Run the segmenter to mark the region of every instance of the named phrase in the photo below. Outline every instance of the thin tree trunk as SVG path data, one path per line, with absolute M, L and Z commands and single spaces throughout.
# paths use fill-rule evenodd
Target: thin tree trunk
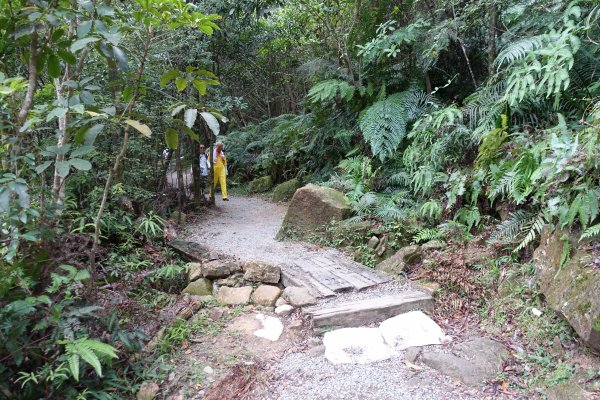
M 56 211 L 60 215 L 62 212 L 61 208 L 64 203 L 65 191 L 65 183 L 66 177 L 61 177 L 59 174 L 58 164 L 64 161 L 65 155 L 61 153 L 56 155 L 55 162 L 54 175 L 52 191 L 53 201 L 56 207 Z M 58 134 L 57 147 L 62 148 L 69 141 L 69 137 L 67 129 L 67 114 L 57 119 L 59 124 Z M 60 102 L 65 100 L 65 96 L 63 91 L 61 79 L 55 77 L 54 82 L 57 100 Z M 65 75 L 68 79 L 69 74 L 67 66 L 67 71 Z
M 117 173 L 122 161 L 125 157 L 127 151 L 130 128 L 130 125 L 125 125 L 123 139 L 120 150 L 116 157 L 113 165 L 109 172 L 105 185 L 101 202 L 95 221 L 95 226 L 94 239 L 90 257 L 90 287 L 95 284 L 96 279 L 95 260 L 100 234 L 100 225 L 102 216 L 105 209 L 113 178 Z M 146 38 L 143 55 L 139 65 L 135 82 L 135 87 L 133 95 L 127 108 L 127 113 L 131 113 L 137 97 L 139 95 L 139 91 L 151 40 L 152 40 L 152 31 L 149 27 L 146 32 Z
M 471 65 L 466 49 L 459 35 L 458 27 L 455 23 L 455 31 L 456 39 L 458 42 L 460 46 L 467 64 L 468 69 L 475 89 L 477 89 L 477 83 Z M 456 16 L 455 9 L 453 1 L 451 3 L 452 7 L 453 17 L 456 23 Z
M 28 88 L 25 97 L 18 115 L 18 120 L 21 125 L 23 125 L 27 118 L 27 114 L 32 105 L 37 82 L 37 67 L 36 67 L 38 52 L 38 36 L 36 31 L 34 31 L 31 36 L 29 62 L 29 67 Z
M 189 139 L 191 144 L 192 154 L 192 168 L 193 184 L 194 202 L 196 207 L 198 208 L 202 206 L 203 200 L 201 190 L 200 180 L 199 151 L 199 144 L 197 143 L 190 137 Z
M 497 14 L 498 12 L 496 3 L 493 1 L 491 2 L 489 11 L 490 15 L 490 20 L 488 30 L 488 75 L 492 76 L 494 72 L 494 67 L 493 67 L 497 52 L 496 47 L 497 18 Z
M 176 156 L 176 168 L 178 188 L 178 206 L 180 213 L 183 208 L 183 200 L 186 195 L 185 187 L 181 162 L 181 140 L 180 144 L 176 150 L 175 154 Z

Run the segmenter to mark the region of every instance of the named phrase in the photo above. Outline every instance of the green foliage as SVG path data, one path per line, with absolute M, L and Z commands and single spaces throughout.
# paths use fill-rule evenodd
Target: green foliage
M 407 134 L 408 124 L 414 121 L 431 109 L 435 104 L 434 99 L 429 95 L 417 90 L 409 90 L 404 92 L 394 94 L 381 101 L 376 102 L 362 112 L 359 121 L 359 125 L 363 133 L 365 140 L 370 146 L 373 153 L 382 161 L 391 156 L 397 149 L 401 142 Z
M 349 102 L 354 96 L 356 88 L 344 81 L 334 79 L 322 81 L 312 87 L 309 91 L 307 96 L 310 101 L 314 103 L 323 103 L 340 98 L 346 102 Z

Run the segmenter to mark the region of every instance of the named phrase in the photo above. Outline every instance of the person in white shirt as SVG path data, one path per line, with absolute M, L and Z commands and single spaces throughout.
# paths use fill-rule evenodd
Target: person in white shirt
M 199 156 L 200 178 L 200 182 L 201 192 L 204 193 L 207 183 L 208 174 L 211 167 L 210 162 L 206 153 L 206 148 L 204 144 L 200 144 L 199 149 Z

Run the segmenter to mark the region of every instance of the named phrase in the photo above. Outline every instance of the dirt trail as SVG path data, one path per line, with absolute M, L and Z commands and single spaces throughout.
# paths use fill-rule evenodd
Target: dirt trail
M 475 399 L 484 398 L 481 392 L 457 384 L 450 379 L 425 366 L 419 367 L 405 363 L 402 355 L 384 361 L 363 365 L 333 365 L 325 359 L 322 350 L 322 336 L 315 335 L 309 327 L 302 323 L 303 317 L 299 310 L 282 319 L 285 329 L 282 339 L 286 345 L 282 347 L 252 335 L 252 330 L 239 328 L 247 325 L 250 316 L 257 311 L 249 305 L 241 316 L 231 322 L 222 335 L 212 340 L 214 351 L 224 352 L 229 346 L 235 353 L 228 356 L 244 362 L 248 361 L 244 354 L 257 361 L 261 367 L 252 390 L 243 398 L 252 399 L 294 400 L 357 399 L 381 400 L 400 399 L 422 400 L 453 399 Z M 228 203 L 217 197 L 217 207 L 206 212 L 202 221 L 189 224 L 183 233 L 185 239 L 206 245 L 212 250 L 242 261 L 253 260 L 277 263 L 292 258 L 302 257 L 312 253 L 325 253 L 340 257 L 349 257 L 336 250 L 302 242 L 278 242 L 275 237 L 287 208 L 286 204 L 276 204 L 258 197 L 231 196 Z M 339 302 L 367 297 L 375 297 L 404 290 L 406 285 L 388 283 L 357 293 L 345 293 L 321 303 Z M 197 355 L 207 351 L 199 348 L 189 356 L 199 361 L 204 358 Z M 271 310 L 263 309 L 264 314 L 274 315 Z M 264 340 L 264 346 L 257 341 Z

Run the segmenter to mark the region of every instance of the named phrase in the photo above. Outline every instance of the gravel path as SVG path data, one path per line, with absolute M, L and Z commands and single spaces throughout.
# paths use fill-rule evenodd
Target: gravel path
M 354 399 L 387 400 L 393 399 L 430 400 L 445 399 L 449 400 L 486 398 L 481 392 L 458 385 L 451 380 L 424 366 L 419 370 L 409 368 L 401 355 L 385 361 L 359 365 L 333 365 L 321 354 L 314 354 L 315 344 L 320 342 L 321 338 L 317 336 L 296 347 L 305 351 L 293 351 L 269 366 L 250 395 L 251 399 L 272 400 L 321 400 Z M 275 237 L 287 208 L 286 204 L 275 204 L 258 197 L 245 197 L 231 196 L 229 203 L 217 198 L 217 207 L 208 211 L 202 222 L 187 226 L 183 235 L 186 239 L 208 246 L 212 250 L 242 261 L 253 260 L 277 263 L 291 258 L 303 257 L 311 253 L 323 253 L 337 257 L 348 257 L 339 251 L 303 242 L 278 242 Z M 357 293 L 345 293 L 333 298 L 320 300 L 320 305 L 333 305 L 342 302 L 377 297 L 406 290 L 407 284 L 392 282 Z
M 217 196 L 217 207 L 208 210 L 205 219 L 201 224 L 189 225 L 183 235 L 189 240 L 208 246 L 213 250 L 228 256 L 234 257 L 242 261 L 260 261 L 277 263 L 290 258 L 305 257 L 307 253 L 329 254 L 338 257 L 347 257 L 340 252 L 313 244 L 297 242 L 280 242 L 275 239 L 287 208 L 285 204 L 273 203 L 258 197 L 248 197 L 230 196 L 230 201 L 224 202 Z

